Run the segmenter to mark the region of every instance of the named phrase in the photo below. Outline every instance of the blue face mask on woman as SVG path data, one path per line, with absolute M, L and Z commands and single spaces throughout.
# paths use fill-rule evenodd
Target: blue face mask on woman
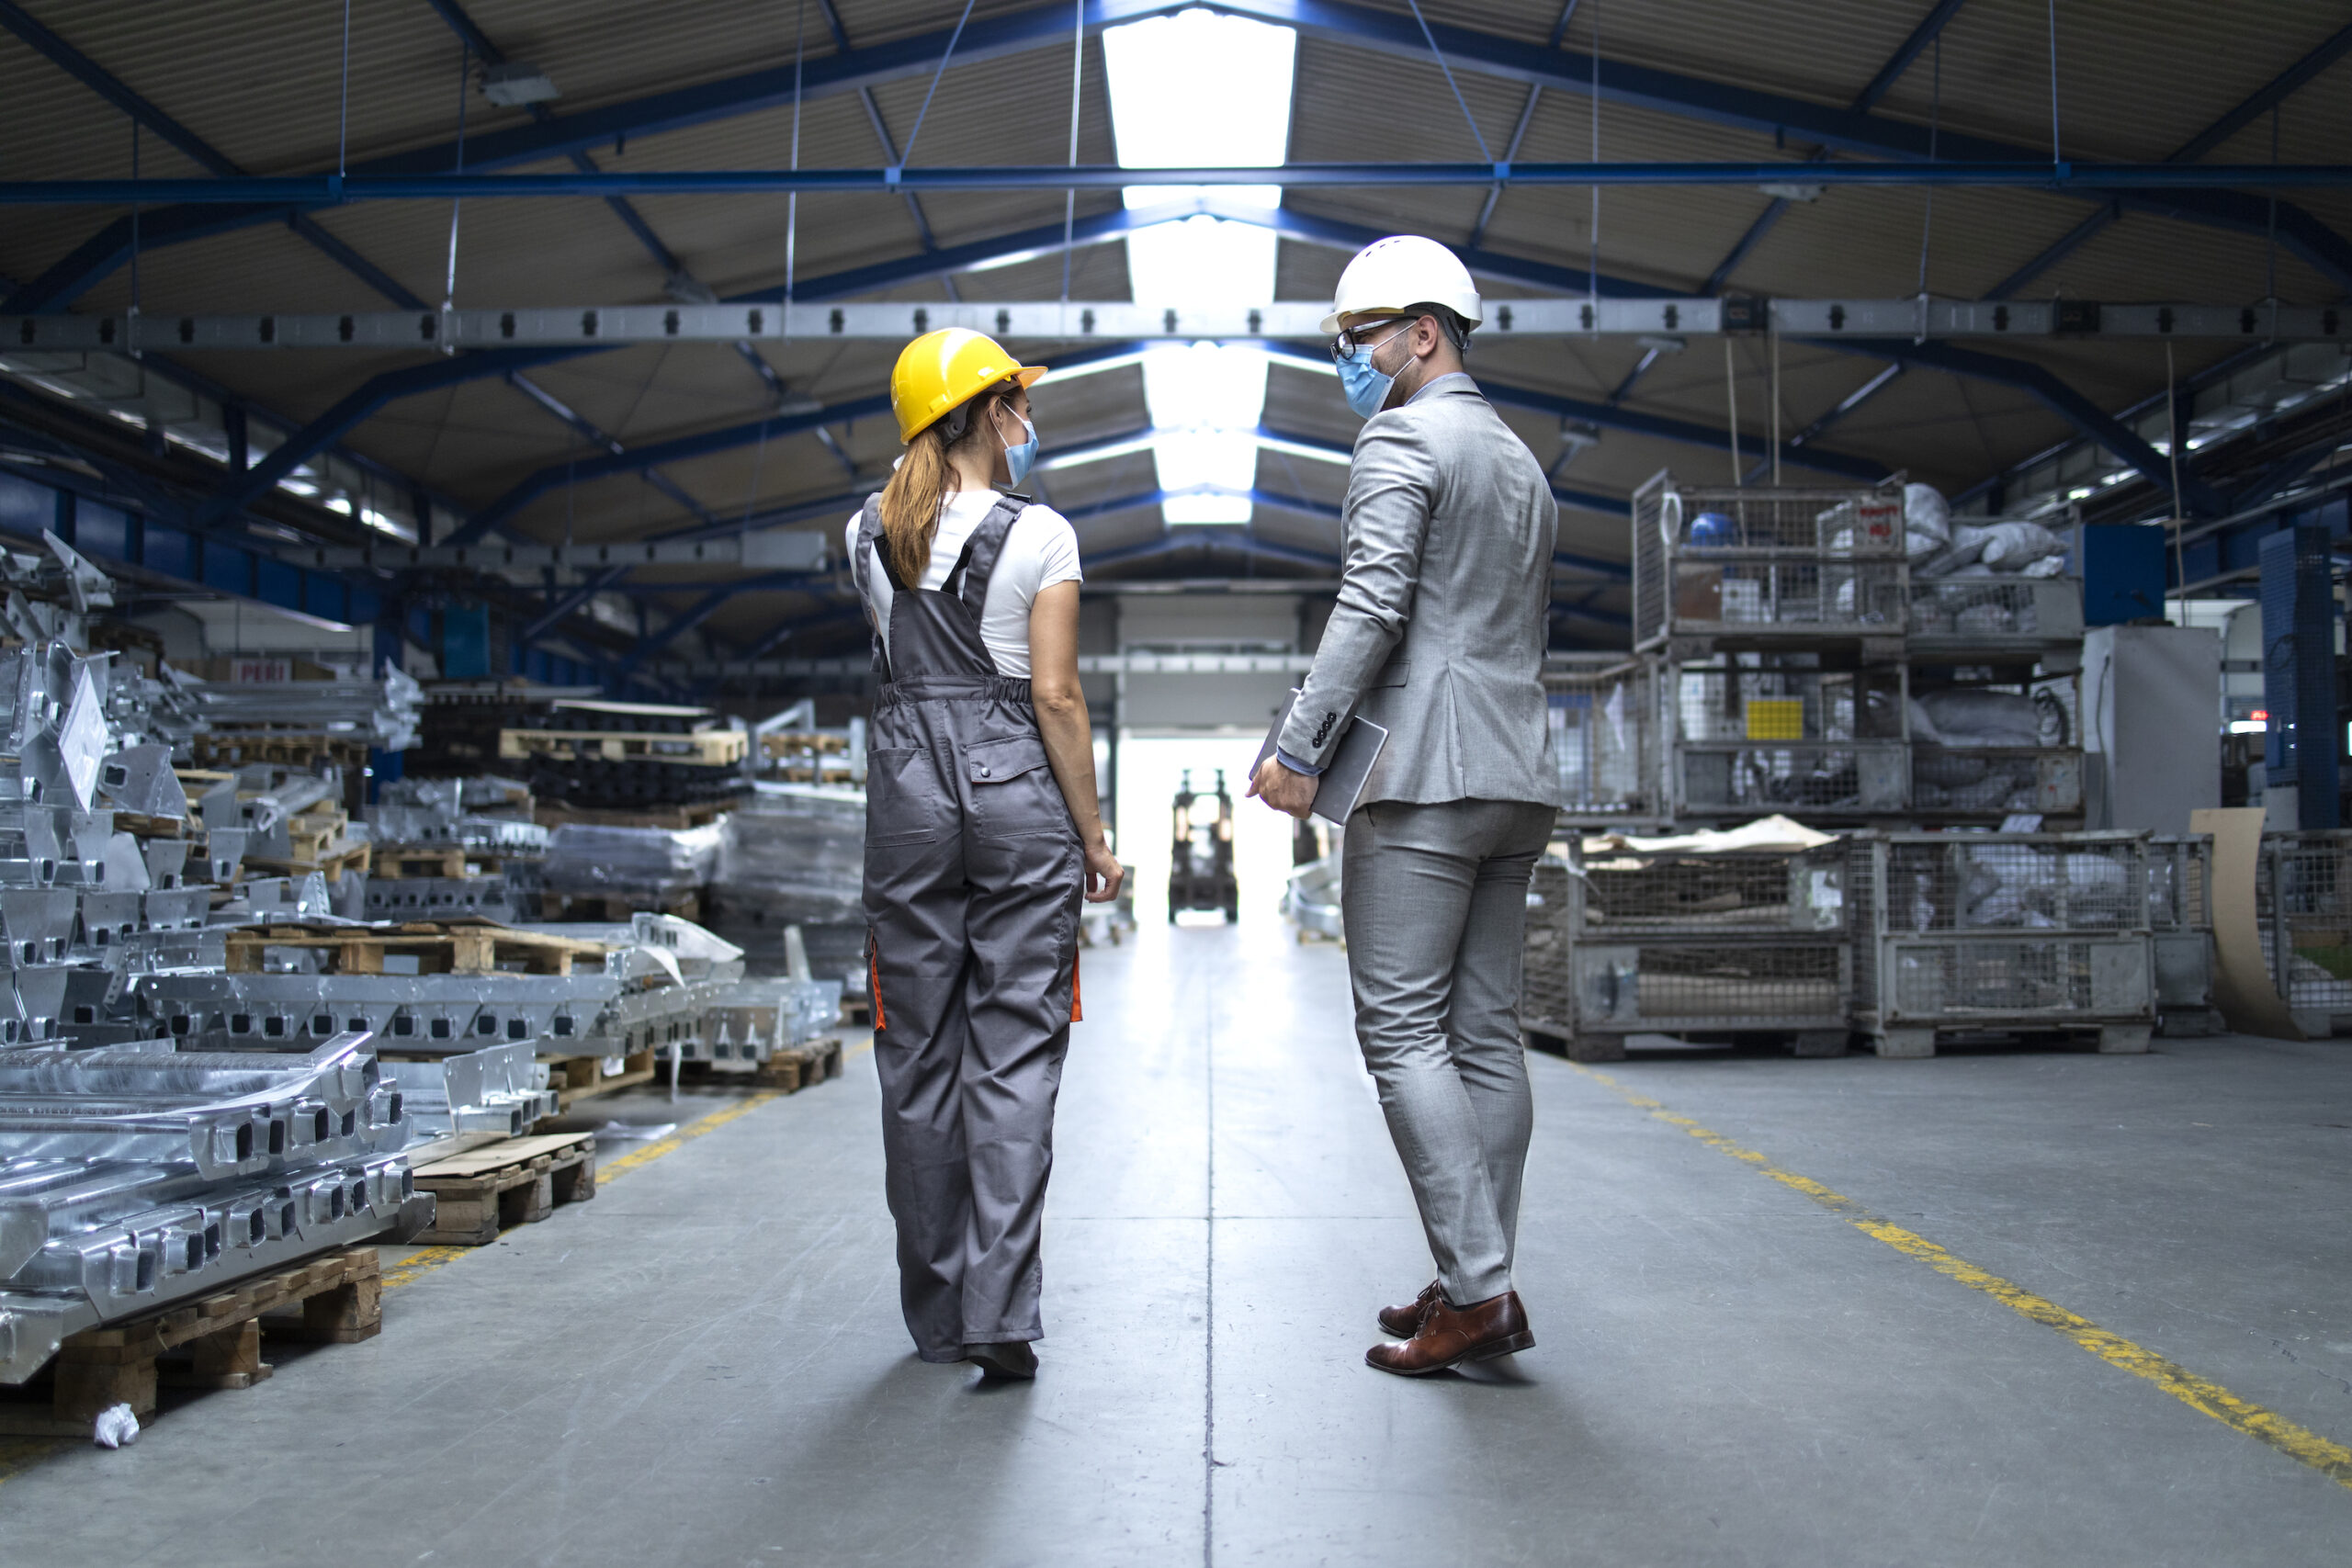
M 1409 322 L 1375 344 L 1359 345 L 1351 356 L 1337 360 L 1336 366 L 1348 405 L 1362 418 L 1368 419 L 1383 409 L 1396 378 L 1374 367 L 1373 353 L 1410 327 Z
M 1011 485 L 1017 487 L 1031 470 L 1037 456 L 1039 444 L 1034 426 L 1026 416 L 1016 414 L 1028 436 L 1024 443 L 1006 446 L 1004 452 Z

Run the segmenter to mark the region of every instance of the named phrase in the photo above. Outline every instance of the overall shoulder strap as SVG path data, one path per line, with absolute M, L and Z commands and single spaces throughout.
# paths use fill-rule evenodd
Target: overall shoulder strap
M 891 563 L 884 540 L 880 511 L 880 492 L 868 498 L 862 510 L 857 545 L 853 564 L 856 584 L 862 595 L 868 592 L 870 560 L 878 559 L 887 579 L 896 592 L 905 592 L 907 587 Z
M 987 592 L 1010 530 L 1032 499 L 1017 491 L 1004 491 L 983 520 L 974 529 L 945 587 L 960 599 L 977 625 L 983 614 Z

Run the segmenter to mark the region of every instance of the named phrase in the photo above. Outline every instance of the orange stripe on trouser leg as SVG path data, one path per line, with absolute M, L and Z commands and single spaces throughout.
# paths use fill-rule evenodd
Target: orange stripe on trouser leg
M 869 989 L 873 1006 L 874 1024 L 877 1030 L 888 1028 L 878 980 L 878 953 L 871 933 L 869 933 Z
M 1074 952 L 1073 957 L 1072 989 L 1072 1007 L 1071 1019 L 1073 1022 L 1082 1021 L 1082 1010 L 1080 1003 L 1079 961 L 1078 956 Z

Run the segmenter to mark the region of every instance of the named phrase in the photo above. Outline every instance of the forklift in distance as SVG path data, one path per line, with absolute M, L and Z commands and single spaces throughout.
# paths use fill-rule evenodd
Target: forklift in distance
M 1190 769 L 1183 772 L 1173 803 L 1173 839 L 1169 895 L 1169 920 L 1173 924 L 1182 911 L 1219 910 L 1228 923 L 1238 923 L 1238 897 L 1233 850 L 1233 805 L 1222 768 L 1216 771 L 1214 791 L 1194 790 Z

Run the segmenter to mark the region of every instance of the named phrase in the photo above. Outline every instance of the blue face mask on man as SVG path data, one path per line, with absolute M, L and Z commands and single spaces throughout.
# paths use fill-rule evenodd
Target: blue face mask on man
M 1396 378 L 1378 370 L 1373 364 L 1373 352 L 1411 327 L 1408 321 L 1375 344 L 1359 344 L 1352 355 L 1335 362 L 1347 403 L 1362 418 L 1368 419 L 1383 409 Z
M 1039 441 L 1034 426 L 1026 416 L 1017 414 L 1027 435 L 1025 443 L 1006 446 L 1004 452 L 1011 485 L 1017 487 L 1032 468 L 1038 453 Z

